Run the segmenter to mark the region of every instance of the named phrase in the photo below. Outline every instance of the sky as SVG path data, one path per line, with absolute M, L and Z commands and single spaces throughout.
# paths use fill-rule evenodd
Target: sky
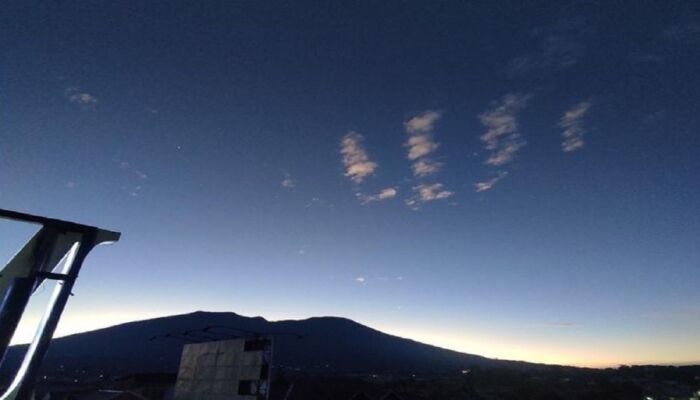
M 275 320 L 327 315 L 347 317 L 386 332 L 461 351 L 499 358 L 588 366 L 700 362 L 700 156 L 700 6 L 694 1 L 549 2 L 367 1 L 339 2 L 135 2 L 7 2 L 0 16 L 0 207 L 79 222 L 123 232 L 119 243 L 94 249 L 86 262 L 57 333 L 63 335 L 134 320 L 199 310 L 228 311 Z M 7 259 L 32 235 L 34 227 L 0 223 L 0 257 Z M 29 340 L 47 290 L 40 290 L 15 338 L 16 343 Z

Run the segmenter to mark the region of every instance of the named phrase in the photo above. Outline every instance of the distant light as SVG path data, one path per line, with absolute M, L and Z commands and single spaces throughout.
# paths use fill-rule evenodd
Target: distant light
M 465 369 L 460 372 L 465 375 L 470 373 L 472 371 L 469 369 Z

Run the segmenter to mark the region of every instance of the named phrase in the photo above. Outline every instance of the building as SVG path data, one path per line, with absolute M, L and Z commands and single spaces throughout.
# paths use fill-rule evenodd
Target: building
M 267 400 L 269 392 L 269 379 L 272 354 L 272 339 L 261 337 L 226 340 L 188 344 L 183 348 L 174 396 L 174 400 Z

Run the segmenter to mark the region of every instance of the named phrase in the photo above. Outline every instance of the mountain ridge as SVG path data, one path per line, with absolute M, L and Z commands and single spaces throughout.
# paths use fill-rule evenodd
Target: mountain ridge
M 305 319 L 270 321 L 260 316 L 248 317 L 232 312 L 194 312 L 129 322 L 85 332 L 68 335 L 52 340 L 43 368 L 45 374 L 68 374 L 88 371 L 110 376 L 140 372 L 176 372 L 183 343 L 172 339 L 150 340 L 153 336 L 202 329 L 208 326 L 227 326 L 253 332 L 284 334 L 275 337 L 275 364 L 293 369 L 327 374 L 366 373 L 420 373 L 459 370 L 476 367 L 514 366 L 521 367 L 544 367 L 544 365 L 519 361 L 498 360 L 452 350 L 385 333 L 347 318 L 331 316 L 311 317 Z M 17 366 L 27 344 L 11 347 L 7 357 L 7 364 Z

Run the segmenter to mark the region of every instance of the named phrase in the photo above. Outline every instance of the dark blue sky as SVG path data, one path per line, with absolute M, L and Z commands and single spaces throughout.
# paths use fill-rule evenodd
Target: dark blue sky
M 563 2 L 274 2 L 16 2 L 6 3 L 0 16 L 0 197 L 2 207 L 94 224 L 124 232 L 120 244 L 96 250 L 87 264 L 60 329 L 63 334 L 122 321 L 199 309 L 232 311 L 274 319 L 329 315 L 346 316 L 393 333 L 486 356 L 586 365 L 700 361 L 700 249 L 700 135 L 700 5 L 695 1 Z M 8 258 L 30 231 L 3 224 L 1 254 Z

